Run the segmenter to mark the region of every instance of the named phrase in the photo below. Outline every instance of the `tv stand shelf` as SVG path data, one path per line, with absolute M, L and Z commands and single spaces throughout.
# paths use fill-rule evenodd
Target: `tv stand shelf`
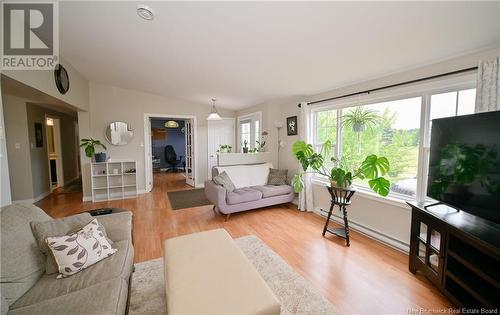
M 412 218 L 410 244 L 409 268 L 412 273 L 421 272 L 439 288 L 457 306 L 475 309 L 485 308 L 496 309 L 500 306 L 500 225 L 460 210 L 443 205 L 432 205 L 428 203 L 409 203 L 412 208 Z

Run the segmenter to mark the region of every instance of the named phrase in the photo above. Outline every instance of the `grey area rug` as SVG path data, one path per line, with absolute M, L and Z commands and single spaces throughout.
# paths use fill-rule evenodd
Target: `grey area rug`
M 195 189 L 185 190 L 181 191 L 167 192 L 167 196 L 170 201 L 173 210 L 177 210 L 187 208 L 202 206 L 206 205 L 210 205 L 211 203 L 205 196 L 204 189 L 203 188 L 199 189 Z
M 301 276 L 297 273 L 280 257 L 255 236 L 247 236 L 234 240 L 253 264 L 280 302 L 282 315 L 322 315 L 339 314 L 335 307 L 327 300 Z M 133 274 L 129 314 L 166 314 L 164 277 L 163 272 L 163 262 L 161 258 L 136 264 L 136 268 Z

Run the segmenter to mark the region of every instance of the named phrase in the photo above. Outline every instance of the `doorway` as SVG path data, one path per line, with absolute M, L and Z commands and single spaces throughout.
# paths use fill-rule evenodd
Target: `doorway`
M 196 135 L 196 117 L 192 116 L 166 115 L 145 114 L 145 163 L 146 191 L 150 192 L 154 186 L 159 185 L 168 189 L 188 189 L 196 186 L 196 165 L 195 161 Z
M 49 173 L 50 189 L 51 193 L 53 190 L 64 186 L 63 163 L 62 159 L 61 136 L 61 123 L 59 118 L 53 117 L 46 115 L 46 125 L 47 149 L 49 168 Z
M 231 146 L 231 152 L 236 152 L 237 148 L 235 146 L 235 118 L 223 118 L 222 120 L 218 120 L 208 121 L 208 175 L 207 179 L 212 179 L 212 168 L 218 164 L 217 155 L 220 145 L 227 145 Z

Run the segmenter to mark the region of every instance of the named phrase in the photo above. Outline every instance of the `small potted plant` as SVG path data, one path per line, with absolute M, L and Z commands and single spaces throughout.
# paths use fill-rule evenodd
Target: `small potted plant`
M 85 147 L 85 152 L 86 156 L 90 158 L 96 162 L 105 162 L 106 160 L 106 153 L 104 152 L 100 152 L 96 153 L 96 147 L 100 147 L 105 150 L 107 149 L 106 146 L 99 141 L 92 138 L 87 138 L 89 139 L 81 139 L 81 143 L 80 147 Z
M 267 131 L 263 131 L 262 134 L 260 141 L 258 140 L 257 139 L 256 143 L 258 147 L 257 151 L 260 152 L 265 152 L 265 147 L 267 139 L 268 133 Z
M 388 172 L 390 168 L 389 162 L 386 157 L 379 157 L 373 154 L 366 157 L 359 166 L 351 167 L 347 166 L 344 161 L 333 158 L 331 160 L 334 166 L 329 170 L 324 164 L 325 161 L 324 156 L 330 155 L 331 145 L 331 141 L 326 141 L 323 145 L 319 153 L 315 152 L 312 145 L 302 141 L 298 141 L 293 144 L 293 153 L 297 160 L 301 163 L 303 171 L 299 174 L 294 175 L 292 182 L 292 186 L 296 192 L 300 192 L 303 188 L 304 184 L 302 176 L 306 173 L 317 173 L 325 176 L 329 179 L 332 186 L 343 188 L 350 188 L 355 178 L 363 179 L 367 179 L 370 187 L 373 191 L 382 196 L 387 196 L 390 191 L 390 182 L 384 177 Z
M 232 146 L 231 146 L 227 144 L 221 144 L 219 147 L 219 148 L 218 152 L 221 153 L 231 153 L 232 149 Z
M 248 153 L 249 150 L 248 145 L 248 141 L 246 140 L 244 140 L 243 144 L 243 146 L 242 150 L 243 148 L 243 153 Z

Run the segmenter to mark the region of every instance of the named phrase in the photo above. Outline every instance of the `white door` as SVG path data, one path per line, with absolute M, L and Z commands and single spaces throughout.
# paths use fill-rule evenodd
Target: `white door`
M 146 178 L 145 188 L 146 192 L 151 192 L 153 185 L 153 181 L 152 158 L 152 138 L 151 125 L 151 121 L 150 117 L 145 116 L 145 140 L 144 144 L 145 152 L 145 180 Z
M 185 120 L 185 139 L 186 147 L 185 158 L 185 162 L 186 166 L 185 167 L 186 183 L 191 186 L 195 187 L 195 182 L 194 178 L 195 178 L 193 163 L 194 155 L 193 129 L 193 124 L 191 120 Z
M 227 144 L 232 146 L 232 152 L 236 152 L 237 149 L 235 145 L 235 122 L 234 118 L 223 118 L 222 120 L 212 121 L 208 121 L 208 179 L 212 179 L 212 167 L 217 166 L 217 149 L 218 151 L 221 144 Z

